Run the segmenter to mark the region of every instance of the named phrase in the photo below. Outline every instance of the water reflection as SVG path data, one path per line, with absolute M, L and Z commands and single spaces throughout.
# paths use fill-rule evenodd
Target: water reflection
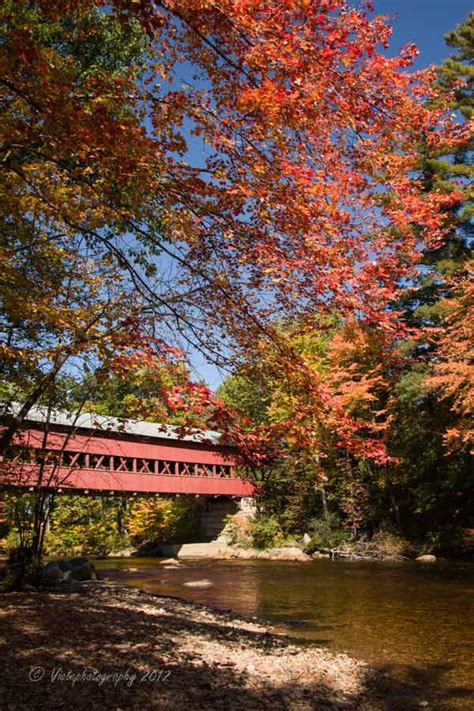
M 345 651 L 385 670 L 386 675 L 400 685 L 400 699 L 414 687 L 424 689 L 432 702 L 437 699 L 440 705 L 435 708 L 474 708 L 474 697 L 468 697 L 473 687 L 474 632 L 472 602 L 474 567 L 469 564 L 443 562 L 428 566 L 412 563 L 376 563 L 316 561 L 308 564 L 266 561 L 187 561 L 176 569 L 165 569 L 154 559 L 109 560 L 97 562 L 104 574 L 149 591 L 179 597 L 252 616 L 266 618 L 295 638 L 317 642 L 337 651 Z M 185 582 L 208 580 L 212 585 L 204 588 L 186 587 Z M 451 697 L 452 706 L 445 706 L 447 697 Z

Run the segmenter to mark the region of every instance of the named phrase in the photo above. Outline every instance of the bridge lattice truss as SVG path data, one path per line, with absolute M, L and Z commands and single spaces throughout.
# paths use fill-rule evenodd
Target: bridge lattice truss
M 9 449 L 5 456 L 6 460 L 15 465 L 30 464 L 53 466 L 75 470 L 80 469 L 98 471 L 106 471 L 120 473 L 135 473 L 176 476 L 212 477 L 217 478 L 234 476 L 235 466 L 227 464 L 200 464 L 195 462 L 171 461 L 156 459 L 122 456 L 115 456 L 96 453 L 90 453 L 67 451 L 47 450 L 17 446 Z

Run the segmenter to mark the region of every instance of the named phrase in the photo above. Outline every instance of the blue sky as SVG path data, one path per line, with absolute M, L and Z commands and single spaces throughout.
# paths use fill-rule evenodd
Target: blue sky
M 443 38 L 445 34 L 466 19 L 467 15 L 473 8 L 472 0 L 374 0 L 374 6 L 377 13 L 387 15 L 397 15 L 391 23 L 394 30 L 391 43 L 391 50 L 395 50 L 404 44 L 414 42 L 418 47 L 420 51 L 415 67 L 420 68 L 438 63 L 448 56 L 452 50 L 445 45 Z
M 452 51 L 445 43 L 443 38 L 446 33 L 465 20 L 469 12 L 473 9 L 472 0 L 372 0 L 377 14 L 394 16 L 390 23 L 393 28 L 393 32 L 389 54 L 395 53 L 404 45 L 408 43 L 415 43 L 418 47 L 420 53 L 415 63 L 415 69 L 419 69 L 442 62 Z M 201 356 L 197 355 L 193 358 L 194 376 L 205 379 L 209 385 L 215 388 L 222 380 L 225 374 L 218 371 L 215 367 L 205 363 Z

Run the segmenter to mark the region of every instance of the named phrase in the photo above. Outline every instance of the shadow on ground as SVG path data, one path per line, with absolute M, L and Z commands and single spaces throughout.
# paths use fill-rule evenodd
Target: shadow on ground
M 420 667 L 408 665 L 387 665 L 374 668 L 367 674 L 366 687 L 370 696 L 379 700 L 375 708 L 385 711 L 405 711 L 413 709 L 436 709 L 436 711 L 456 711 L 463 709 L 470 711 L 474 710 L 474 688 L 452 685 L 446 680 L 453 668 L 451 664 L 443 665 L 429 665 L 425 667 Z
M 362 672 L 362 687 L 356 692 L 342 693 L 335 676 L 322 677 L 308 669 L 301 670 L 301 676 L 285 672 L 287 642 L 270 634 L 219 623 L 219 615 L 209 615 L 210 619 L 197 619 L 192 604 L 181 603 L 177 613 L 173 614 L 173 600 L 167 603 L 166 615 L 156 612 L 162 599 L 144 595 L 143 609 L 127 602 L 127 594 L 117 591 L 102 597 L 90 591 L 72 594 L 22 593 L 3 595 L 0 619 L 0 631 L 4 642 L 0 683 L 0 711 L 25 711 L 67 709 L 73 711 L 144 711 L 155 709 L 166 711 L 260 710 L 293 711 L 345 709 L 361 709 L 365 711 L 409 711 L 423 707 L 446 710 L 474 707 L 472 689 L 447 687 L 442 682 L 448 667 L 394 669 L 388 667 Z M 226 650 L 236 649 L 265 661 L 270 656 L 275 657 L 276 674 L 255 673 L 251 665 L 238 667 L 226 656 Z M 151 598 L 156 610 L 144 609 Z M 220 658 L 216 659 L 216 650 L 222 649 Z M 207 649 L 214 653 L 206 656 Z

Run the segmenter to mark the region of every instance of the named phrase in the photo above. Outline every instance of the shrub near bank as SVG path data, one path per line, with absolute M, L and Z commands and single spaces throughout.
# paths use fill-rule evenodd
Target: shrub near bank
M 311 554 L 318 551 L 337 548 L 348 541 L 349 537 L 348 531 L 343 528 L 340 521 L 332 514 L 325 518 L 313 519 L 308 526 L 309 534 L 311 538 L 305 549 L 307 553 Z

